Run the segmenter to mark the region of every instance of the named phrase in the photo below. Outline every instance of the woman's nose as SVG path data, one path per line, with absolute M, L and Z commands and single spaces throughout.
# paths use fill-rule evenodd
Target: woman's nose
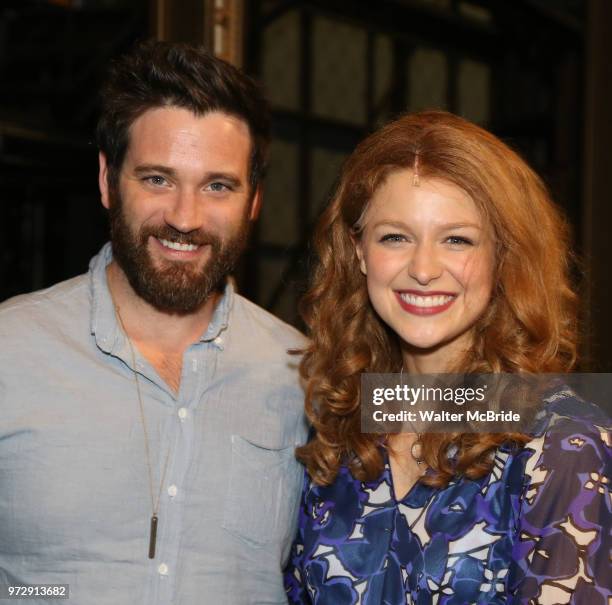
M 408 271 L 411 277 L 417 281 L 421 285 L 426 285 L 440 276 L 442 272 L 442 266 L 438 255 L 433 246 L 422 243 L 418 243 L 414 249 L 408 265 Z

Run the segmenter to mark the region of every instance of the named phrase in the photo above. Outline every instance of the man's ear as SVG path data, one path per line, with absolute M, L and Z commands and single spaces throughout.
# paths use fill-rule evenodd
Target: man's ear
M 259 185 L 254 193 L 251 201 L 251 205 L 249 215 L 249 221 L 256 221 L 260 213 L 263 197 L 263 192 L 262 187 L 263 186 Z
M 106 209 L 109 209 L 110 203 L 109 189 L 108 178 L 108 167 L 105 155 L 101 152 L 99 152 L 99 188 L 101 196 L 101 201 L 103 205 Z

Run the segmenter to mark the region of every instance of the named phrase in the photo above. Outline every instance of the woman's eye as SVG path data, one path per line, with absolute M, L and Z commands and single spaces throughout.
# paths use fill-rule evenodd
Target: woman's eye
M 461 236 L 449 236 L 446 240 L 449 244 L 457 246 L 469 246 L 473 245 L 473 241 L 468 238 Z
M 388 242 L 392 243 L 405 241 L 406 240 L 405 236 L 401 234 L 391 233 L 390 234 L 386 234 L 384 235 L 380 238 L 380 242 Z

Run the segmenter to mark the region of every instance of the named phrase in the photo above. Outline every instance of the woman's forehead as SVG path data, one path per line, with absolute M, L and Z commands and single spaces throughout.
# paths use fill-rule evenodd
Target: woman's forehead
M 372 218 L 384 215 L 407 219 L 418 219 L 425 218 L 434 222 L 443 222 L 448 220 L 459 221 L 468 221 L 481 226 L 485 221 L 478 206 L 467 192 L 458 186 L 446 180 L 434 177 L 419 178 L 418 185 L 414 182 L 412 169 L 393 172 L 376 190 L 370 200 L 364 216 L 364 222 L 369 222 Z

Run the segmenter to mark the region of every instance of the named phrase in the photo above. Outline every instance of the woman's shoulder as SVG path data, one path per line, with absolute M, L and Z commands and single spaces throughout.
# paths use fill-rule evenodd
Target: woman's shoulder
M 521 483 L 527 487 L 526 496 L 530 501 L 535 487 L 554 483 L 556 487 L 578 488 L 578 475 L 588 474 L 593 477 L 603 476 L 609 478 L 612 471 L 612 423 L 606 413 L 600 407 L 582 399 L 569 388 L 556 390 L 547 396 L 541 409 L 538 413 L 528 434 L 532 437 L 520 450 L 511 445 L 501 447 L 500 451 L 506 456 L 509 472 L 516 478 L 521 477 Z M 554 490 L 549 493 L 554 498 Z
M 594 404 L 579 397 L 570 387 L 555 390 L 544 399 L 544 404 L 537 416 L 531 431 L 532 438 L 523 448 L 533 463 L 546 468 L 562 468 L 567 470 L 578 464 L 584 470 L 589 466 L 599 466 L 603 463 L 610 464 L 612 441 L 612 422 L 604 410 Z
M 345 462 L 340 465 L 333 481 L 326 483 L 320 483 L 305 470 L 303 496 L 305 500 L 330 501 L 334 502 L 345 501 L 354 499 L 357 501 L 364 498 L 363 493 L 385 489 L 387 482 L 387 468 L 384 469 L 382 474 L 375 481 L 363 481 L 355 477 L 351 471 L 349 464 Z
M 518 523 L 522 533 L 532 538 L 549 534 L 598 531 L 605 525 L 604 518 L 609 517 L 607 502 L 612 472 L 612 444 L 609 418 L 596 406 L 584 401 L 569 391 L 558 392 L 547 401 L 531 439 L 522 449 L 509 454 L 507 460 L 506 477 L 516 487 Z
M 610 431 L 612 427 L 612 421 L 609 410 L 602 407 L 579 395 L 575 389 L 568 385 L 560 385 L 544 396 L 542 400 L 543 404 L 534 424 L 534 433 L 542 433 L 546 431 L 552 431 L 574 425 L 590 430 L 596 427 L 600 429 Z
M 612 464 L 612 445 L 609 419 L 601 409 L 583 400 L 569 389 L 555 393 L 547 401 L 532 439 L 513 457 L 511 474 L 522 485 L 517 503 L 516 534 L 513 555 L 514 567 L 508 584 L 524 598 L 540 594 L 544 602 L 544 592 L 564 586 L 584 596 L 584 579 L 587 586 L 606 587 L 609 582 L 607 578 L 607 549 L 599 547 L 606 542 L 611 519 L 609 499 Z

